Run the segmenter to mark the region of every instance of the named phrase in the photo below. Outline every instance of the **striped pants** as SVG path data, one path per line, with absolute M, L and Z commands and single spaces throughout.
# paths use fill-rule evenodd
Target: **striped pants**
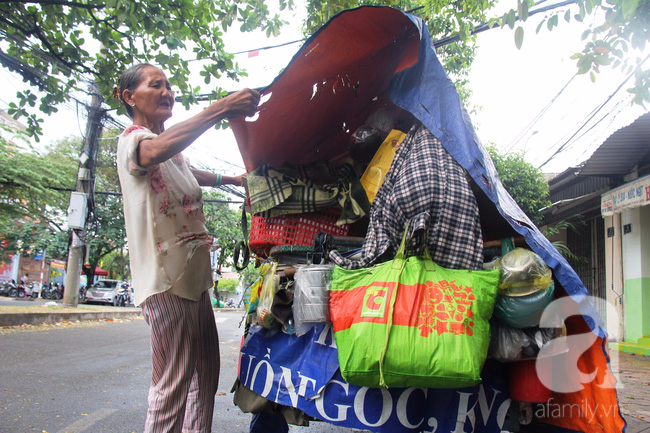
M 142 311 L 151 333 L 152 381 L 148 396 L 148 409 L 144 433 L 206 433 L 211 431 L 215 396 L 217 390 L 220 364 L 218 336 L 208 290 L 197 303 L 171 294 L 161 293 L 150 296 L 142 305 Z

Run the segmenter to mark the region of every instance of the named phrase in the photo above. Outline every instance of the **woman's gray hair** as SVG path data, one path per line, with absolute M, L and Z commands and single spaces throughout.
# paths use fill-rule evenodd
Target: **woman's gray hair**
M 133 108 L 123 100 L 123 91 L 129 89 L 132 93 L 141 82 L 143 78 L 141 70 L 146 67 L 156 67 L 148 63 L 140 63 L 132 66 L 122 73 L 118 81 L 118 93 L 117 97 L 121 104 L 125 106 L 128 116 L 133 120 Z

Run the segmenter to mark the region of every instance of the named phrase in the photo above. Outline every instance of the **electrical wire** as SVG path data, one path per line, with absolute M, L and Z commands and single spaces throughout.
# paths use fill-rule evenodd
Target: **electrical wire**
M 207 203 L 240 204 L 244 201 L 233 200 L 211 199 L 204 199 L 203 201 Z M 76 188 L 65 188 L 50 186 L 43 186 L 43 188 L 56 191 L 69 192 L 77 192 Z M 25 185 L 13 182 L 0 181 L 0 185 L 11 188 L 22 188 L 27 186 Z M 95 191 L 95 194 L 99 195 L 114 196 L 120 197 L 123 195 L 121 192 L 103 191 Z
M 597 115 L 599 111 L 603 109 L 607 103 L 611 101 L 614 97 L 621 89 L 629 79 L 636 73 L 633 70 L 621 83 L 612 94 L 609 95 L 603 103 L 593 109 L 591 113 L 589 113 L 587 118 L 583 121 L 579 128 L 572 134 L 570 138 L 563 143 L 559 145 L 556 151 L 554 151 L 552 155 L 542 163 L 539 167 L 543 167 L 568 147 L 572 141 L 589 122 Z M 639 63 L 637 67 L 641 67 L 650 57 L 649 54 L 644 60 Z
M 529 17 L 534 15 L 577 3 L 577 0 L 567 0 L 562 2 L 550 5 L 534 10 L 528 12 Z M 437 48 L 451 43 L 460 41 L 460 34 L 456 34 L 448 37 L 442 38 L 433 42 L 434 47 Z M 472 36 L 477 34 L 499 26 L 495 22 L 492 26 L 488 23 L 482 23 L 475 27 L 470 33 Z M 518 14 L 515 19 L 519 19 Z
M 576 76 L 575 73 L 569 80 L 561 89 L 541 110 L 526 126 L 522 131 L 515 136 L 505 148 L 505 152 L 510 152 L 518 143 L 532 128 L 539 120 L 550 108 L 565 91 Z
M 578 142 L 578 140 L 584 137 L 587 133 L 592 131 L 595 126 L 599 126 L 604 131 L 610 130 L 615 121 L 622 113 L 623 109 L 632 98 L 632 96 L 621 100 L 606 114 L 587 131 L 584 133 L 574 141 L 574 144 Z M 589 151 L 590 147 L 585 147 L 584 151 L 575 159 L 579 161 L 582 160 L 585 155 Z M 607 126 L 602 126 L 601 122 L 604 122 L 607 117 L 611 117 L 609 118 Z M 615 115 L 613 111 L 617 111 Z

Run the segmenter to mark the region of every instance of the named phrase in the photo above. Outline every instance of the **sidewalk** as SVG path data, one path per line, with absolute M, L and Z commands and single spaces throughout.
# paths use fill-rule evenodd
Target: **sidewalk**
M 650 357 L 612 350 L 610 351 L 611 357 L 612 369 L 618 376 L 618 382 L 623 387 L 618 389 L 618 396 L 621 412 L 628 425 L 625 433 L 650 433 Z
M 85 304 L 80 304 L 76 307 L 64 307 L 60 302 L 52 301 L 45 304 L 33 304 L 28 300 L 16 301 L 16 306 L 0 306 L 0 327 L 7 327 L 25 325 L 37 325 L 47 323 L 55 323 L 65 321 L 69 322 L 76 321 L 116 319 L 123 319 L 137 317 L 141 316 L 141 308 L 137 307 L 113 307 Z M 244 309 L 224 308 L 215 308 L 214 311 L 243 313 Z
M 141 315 L 141 309 L 133 307 L 107 307 L 81 304 L 77 307 L 64 307 L 58 303 L 53 301 L 47 304 L 32 305 L 0 306 L 0 327 L 19 326 L 24 324 L 31 325 L 36 325 L 46 323 L 55 323 L 65 321 L 71 322 L 78 320 L 82 321 L 87 320 L 99 320 L 136 317 Z
M 618 390 L 618 396 L 621 412 L 627 423 L 626 433 L 650 433 L 650 357 L 611 350 L 612 370 L 618 373 L 619 382 L 623 387 Z M 28 305 L 28 300 L 14 306 L 0 306 L 0 328 L 6 328 L 25 324 L 34 325 L 66 321 L 70 322 L 90 320 L 123 319 L 141 316 L 141 309 L 137 307 L 108 307 L 82 304 L 75 308 L 59 306 L 55 303 Z M 229 308 L 214 308 L 215 311 L 241 314 L 244 310 Z

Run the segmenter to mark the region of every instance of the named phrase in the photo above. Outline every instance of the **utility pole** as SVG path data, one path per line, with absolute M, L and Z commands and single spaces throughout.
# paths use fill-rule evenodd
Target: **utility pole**
M 71 194 L 70 205 L 68 209 L 68 225 L 72 230 L 72 238 L 68 258 L 63 302 L 64 306 L 77 307 L 78 303 L 80 276 L 86 253 L 86 244 L 85 237 L 89 222 L 88 211 L 94 213 L 95 164 L 99 137 L 103 127 L 102 123 L 104 112 L 101 107 L 103 99 L 96 84 L 92 83 L 89 88 L 92 96 L 91 104 L 88 108 L 88 117 L 85 137 L 82 150 L 79 159 L 79 167 L 76 191 Z

